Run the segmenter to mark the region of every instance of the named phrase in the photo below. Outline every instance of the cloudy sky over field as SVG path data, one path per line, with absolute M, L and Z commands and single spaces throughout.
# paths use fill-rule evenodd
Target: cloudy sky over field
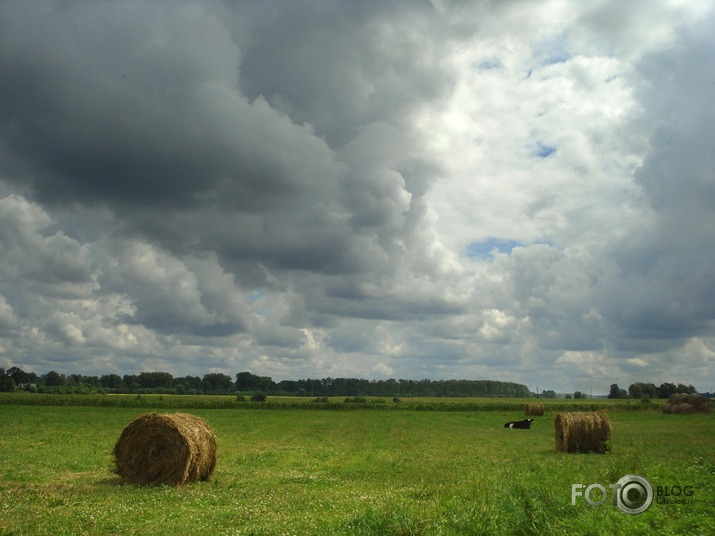
M 313 377 L 509 379 L 542 390 L 607 392 L 610 383 L 682 381 L 706 392 L 715 386 L 715 13 L 711 1 L 351 1 L 167 2 L 0 2 L 0 367 L 94 375 L 165 371 L 177 375 L 249 371 L 279 380 Z

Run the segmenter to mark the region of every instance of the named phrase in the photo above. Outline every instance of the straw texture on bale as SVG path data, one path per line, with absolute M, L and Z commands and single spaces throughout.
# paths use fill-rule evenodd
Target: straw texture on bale
M 603 453 L 610 450 L 611 426 L 607 412 L 603 411 L 596 412 L 586 412 L 558 413 L 555 418 L 555 428 L 556 450 L 563 452 L 594 452 Z
M 193 415 L 183 413 L 167 414 L 148 413 L 140 416 L 124 428 L 114 447 L 114 454 L 117 473 L 125 483 L 151 486 L 163 484 L 179 487 L 189 482 L 209 480 L 216 466 L 217 456 L 217 441 L 213 430 L 201 419 Z
M 544 416 L 544 408 L 543 404 L 533 403 L 526 403 L 524 410 L 526 416 Z
M 662 412 L 668 414 L 686 414 L 698 412 L 702 412 L 707 413 L 711 411 L 708 401 L 701 395 L 694 393 L 690 394 L 682 393 L 675 393 L 669 397 L 668 402 L 662 406 Z
M 680 403 L 685 402 L 687 401 L 688 395 L 687 393 L 674 393 L 669 397 L 668 402 L 672 404 L 676 404 Z
M 672 413 L 679 414 L 685 414 L 694 413 L 695 411 L 694 407 L 686 402 L 682 402 L 673 406 Z

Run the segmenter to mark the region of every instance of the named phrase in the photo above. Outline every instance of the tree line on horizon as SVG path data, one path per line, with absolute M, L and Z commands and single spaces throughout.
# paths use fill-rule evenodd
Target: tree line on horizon
M 324 396 L 481 397 L 537 398 L 556 398 L 557 394 L 552 390 L 545 390 L 540 393 L 533 393 L 523 384 L 491 380 L 409 380 L 403 379 L 371 380 L 355 378 L 336 378 L 285 380 L 276 383 L 271 377 L 257 375 L 247 371 L 236 374 L 235 379 L 224 373 L 207 373 L 203 377 L 195 376 L 176 377 L 166 372 L 144 372 L 134 375 L 107 374 L 99 376 L 89 376 L 77 374 L 64 375 L 53 370 L 39 376 L 33 372 L 26 372 L 17 366 L 6 369 L 0 367 L 0 392 L 9 392 L 17 390 L 48 393 L 91 393 L 184 394 L 220 394 L 263 393 L 267 395 Z M 620 399 L 667 398 L 674 393 L 693 393 L 697 390 L 691 385 L 664 383 L 657 387 L 652 383 L 635 382 L 626 389 L 622 389 L 615 383 L 611 385 L 608 398 Z M 585 394 L 578 392 L 566 398 L 588 398 Z
M 107 374 L 99 376 L 88 376 L 77 374 L 67 375 L 52 371 L 39 376 L 32 372 L 26 372 L 16 366 L 6 370 L 0 367 L 0 391 L 23 390 L 33 392 L 56 393 L 84 393 L 103 392 L 107 393 L 172 394 L 234 394 L 259 392 L 269 395 L 315 396 L 371 396 L 474 397 L 478 396 L 493 397 L 528 398 L 535 396 L 525 385 L 512 382 L 489 380 L 409 380 L 403 379 L 371 380 L 356 378 L 336 378 L 285 380 L 276 383 L 271 377 L 257 375 L 250 372 L 239 372 L 234 378 L 224 373 L 207 373 L 203 377 L 195 376 L 176 377 L 166 372 L 144 372 L 134 375 Z

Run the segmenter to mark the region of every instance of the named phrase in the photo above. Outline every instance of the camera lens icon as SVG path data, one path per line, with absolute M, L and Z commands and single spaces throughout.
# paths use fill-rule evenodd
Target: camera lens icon
M 630 514 L 640 514 L 649 508 L 652 503 L 654 494 L 653 489 L 650 483 L 646 478 L 635 475 L 626 475 L 617 482 L 616 488 L 616 502 L 618 507 L 624 512 Z

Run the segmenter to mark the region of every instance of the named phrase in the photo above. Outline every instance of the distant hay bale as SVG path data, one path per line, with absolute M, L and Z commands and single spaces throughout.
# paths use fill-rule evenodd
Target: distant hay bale
M 689 394 L 685 393 L 675 393 L 669 397 L 668 402 L 662 406 L 662 412 L 666 414 L 689 414 L 699 412 L 708 413 L 712 410 L 707 401 L 703 396 L 696 393 Z
M 563 452 L 592 452 L 604 453 L 610 450 L 611 426 L 606 410 L 597 412 L 586 412 L 558 413 L 555 418 L 555 428 L 556 450 Z
M 543 404 L 533 403 L 526 403 L 524 410 L 526 416 L 544 416 L 544 408 Z
M 706 398 L 701 395 L 696 393 L 693 393 L 688 395 L 686 399 L 686 403 L 690 404 L 697 411 L 708 411 L 703 409 L 704 408 L 709 409 L 708 402 Z
M 672 413 L 679 414 L 689 414 L 695 412 L 695 408 L 690 404 L 686 402 L 684 402 L 677 404 L 672 405 Z
M 688 394 L 686 393 L 674 393 L 669 397 L 668 402 L 668 403 L 673 404 L 677 404 L 688 401 L 687 400 Z
M 213 430 L 201 419 L 193 415 L 183 413 L 167 414 L 148 413 L 140 416 L 124 428 L 114 447 L 114 454 L 117 474 L 127 483 L 150 486 L 164 484 L 178 487 L 190 482 L 199 480 L 204 481 L 209 479 L 216 467 L 217 455 L 217 441 Z

